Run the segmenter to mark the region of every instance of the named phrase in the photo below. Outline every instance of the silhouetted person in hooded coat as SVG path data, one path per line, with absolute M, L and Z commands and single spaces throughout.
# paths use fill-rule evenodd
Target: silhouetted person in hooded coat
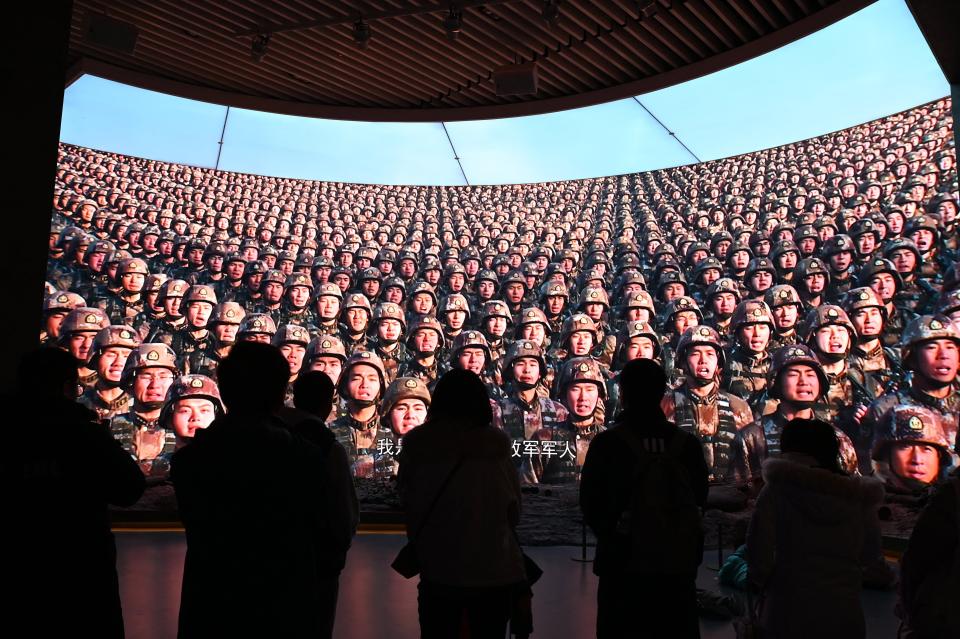
M 6 398 L 7 414 L 4 443 L 0 450 L 0 484 L 5 512 L 2 539 L 3 623 L 16 630 L 5 635 L 38 637 L 79 635 L 108 638 L 124 636 L 116 566 L 116 548 L 107 505 L 131 506 L 144 492 L 145 480 L 138 466 L 91 411 L 77 403 L 77 368 L 72 356 L 60 349 L 46 348 L 27 355 L 20 365 L 17 395 Z
M 238 343 L 218 368 L 218 379 L 227 414 L 196 435 L 194 441 L 174 454 L 171 473 L 187 538 L 179 627 L 179 637 L 329 637 L 334 616 L 330 604 L 345 549 L 331 546 L 344 537 L 332 531 L 340 524 L 326 510 L 324 451 L 290 431 L 275 415 L 283 404 L 289 369 L 276 347 L 259 343 Z M 340 565 L 332 565 L 325 560 L 331 553 L 341 558 Z

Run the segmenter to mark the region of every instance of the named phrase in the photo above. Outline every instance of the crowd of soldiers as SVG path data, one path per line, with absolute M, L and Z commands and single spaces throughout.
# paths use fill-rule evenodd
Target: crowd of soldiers
M 83 388 L 79 400 L 99 414 L 149 475 L 163 476 L 171 453 L 223 411 L 215 385 L 217 365 L 238 339 L 271 342 L 287 357 L 292 383 L 302 371 L 324 371 L 334 381 L 338 394 L 328 424 L 348 451 L 356 477 L 390 477 L 405 433 L 425 420 L 436 378 L 454 367 L 474 371 L 488 385 L 497 425 L 510 435 L 521 480 L 534 484 L 576 482 L 590 440 L 617 416 L 619 370 L 630 359 L 649 358 L 662 362 L 672 384 L 662 404 L 667 417 L 701 439 L 713 481 L 744 483 L 758 477 L 762 459 L 778 451 L 780 431 L 793 417 L 820 417 L 834 424 L 848 471 L 881 474 L 892 488 L 909 492 L 936 482 L 955 461 L 960 400 L 956 392 L 960 338 L 957 171 L 948 98 L 870 123 L 795 144 L 722 160 L 646 173 L 542 184 L 453 187 L 379 186 L 293 180 L 223 172 L 130 157 L 60 144 L 42 341 L 68 349 L 76 358 Z

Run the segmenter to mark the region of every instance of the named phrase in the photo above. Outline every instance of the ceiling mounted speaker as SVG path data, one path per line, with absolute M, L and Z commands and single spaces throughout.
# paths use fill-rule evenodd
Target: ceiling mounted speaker
M 538 90 L 538 67 L 536 61 L 522 64 L 508 65 L 494 70 L 493 77 L 497 96 L 534 95 Z
M 133 55 L 139 32 L 137 27 L 131 24 L 102 14 L 90 13 L 87 17 L 84 30 L 84 40 L 90 44 L 129 55 Z

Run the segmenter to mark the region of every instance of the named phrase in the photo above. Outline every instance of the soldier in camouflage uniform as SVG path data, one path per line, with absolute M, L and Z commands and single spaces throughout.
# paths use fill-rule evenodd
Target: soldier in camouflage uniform
M 158 301 L 163 284 L 167 281 L 167 276 L 163 274 L 151 274 L 146 278 L 141 295 L 143 302 L 143 310 L 134 317 L 130 324 L 140 334 L 141 338 L 147 337 L 154 324 L 158 323 L 165 315 L 163 304 Z
M 360 352 L 369 350 L 368 330 L 372 316 L 372 308 L 368 299 L 360 293 L 351 293 L 346 296 L 341 313 L 340 330 L 340 336 L 348 356 Z
M 855 246 L 850 237 L 842 234 L 837 234 L 824 243 L 823 254 L 830 270 L 830 281 L 824 293 L 825 300 L 831 304 L 839 304 L 845 294 L 854 285 L 855 260 L 854 262 Z
M 748 298 L 738 305 L 731 322 L 732 329 L 734 333 L 734 342 L 727 354 L 722 385 L 726 391 L 746 401 L 759 416 L 764 413 L 764 396 L 767 385 L 771 362 L 770 355 L 770 340 L 775 330 L 775 323 L 771 311 L 763 301 Z
M 198 430 L 206 429 L 217 418 L 225 412 L 217 385 L 212 379 L 203 375 L 191 374 L 176 379 L 167 392 L 166 400 L 160 413 L 159 424 L 167 432 L 173 431 L 175 442 L 172 451 L 166 450 L 154 461 L 155 465 L 169 465 L 173 452 L 188 444 L 195 436 Z
M 787 283 L 773 286 L 765 295 L 764 300 L 772 314 L 775 330 L 770 339 L 770 344 L 768 348 L 771 352 L 783 346 L 796 344 L 800 342 L 800 336 L 796 330 L 803 313 L 803 304 L 795 288 Z
M 763 417 L 761 423 L 766 441 L 767 453 L 772 456 L 780 454 L 780 438 L 785 425 L 793 419 L 816 419 L 814 408 L 828 386 L 827 377 L 812 351 L 806 345 L 789 345 L 779 348 L 773 355 L 769 393 L 770 398 L 776 402 L 776 409 Z M 858 472 L 858 460 L 855 445 L 848 435 L 833 424 L 838 441 L 840 467 L 852 474 Z
M 99 309 L 88 307 L 79 307 L 70 312 L 61 324 L 58 345 L 68 351 L 74 358 L 77 363 L 78 373 L 78 383 L 85 390 L 91 388 L 97 383 L 98 377 L 97 371 L 89 365 L 90 357 L 94 340 L 100 330 L 109 326 L 109 321 L 105 314 Z
M 582 312 L 592 319 L 596 327 L 597 343 L 590 354 L 609 370 L 616 348 L 616 336 L 611 325 L 606 321 L 611 309 L 608 296 L 605 290 L 599 287 L 589 287 L 580 292 L 577 308 L 578 313 Z
M 527 299 L 528 291 L 526 279 L 521 271 L 517 270 L 512 270 L 502 280 L 500 284 L 499 291 L 500 297 L 506 304 L 511 314 L 519 313 L 523 305 Z
M 946 480 L 953 465 L 952 452 L 943 430 L 942 418 L 934 411 L 921 405 L 905 405 L 892 408 L 885 419 L 889 422 L 880 429 L 884 436 L 876 441 L 871 452 L 874 474 L 884 481 L 886 489 L 891 495 L 926 496 L 931 492 L 931 487 Z
M 165 479 L 169 473 L 169 456 L 176 448 L 176 434 L 163 428 L 159 423 L 160 414 L 169 388 L 177 376 L 176 355 L 166 344 L 146 343 L 134 348 L 127 360 L 122 377 L 124 386 L 133 398 L 133 404 L 129 412 L 114 416 L 109 424 L 112 434 L 139 464 L 145 475 L 152 478 Z
M 55 291 L 44 297 L 43 310 L 43 327 L 40 334 L 40 346 L 51 346 L 56 345 L 59 339 L 61 326 L 69 313 L 74 309 L 87 306 L 83 298 L 75 293 L 63 291 Z
M 196 372 L 202 364 L 201 360 L 212 343 L 212 336 L 208 328 L 208 323 L 217 304 L 215 293 L 213 286 L 198 284 L 190 287 L 184 296 L 182 304 L 184 316 L 186 320 L 184 326 L 173 335 L 170 345 L 178 355 L 178 364 L 181 374 Z
M 396 477 L 399 464 L 397 458 L 402 448 L 402 439 L 410 431 L 424 423 L 431 401 L 431 393 L 422 379 L 400 376 L 387 389 L 381 403 L 380 412 L 387 430 L 384 437 L 377 440 L 377 453 L 383 461 L 377 467 L 383 471 L 386 477 Z
M 343 300 L 343 294 L 339 286 L 331 282 L 318 284 L 315 291 L 314 308 L 314 324 L 317 329 L 313 332 L 317 335 L 338 335 L 339 331 L 338 321 Z
M 222 301 L 236 301 L 243 289 L 243 278 L 246 262 L 242 256 L 238 253 L 232 253 L 226 257 L 224 265 L 224 276 L 217 282 L 213 283 L 218 297 Z
M 418 319 L 428 316 L 435 316 L 437 305 L 437 297 L 432 287 L 427 283 L 423 281 L 416 281 L 411 288 L 407 300 L 407 321 L 408 325 L 413 325 Z
M 440 375 L 440 361 L 436 354 L 443 350 L 444 342 L 443 327 L 437 319 L 431 316 L 424 316 L 411 325 L 407 340 L 407 346 L 410 356 L 398 367 L 397 377 L 413 377 L 432 387 Z
M 236 341 L 253 341 L 267 343 L 271 343 L 274 335 L 277 331 L 277 327 L 270 315 L 258 313 L 248 313 L 243 318 L 238 329 Z
M 918 248 L 911 240 L 904 238 L 898 238 L 887 245 L 884 249 L 884 257 L 893 264 L 900 277 L 900 283 L 895 299 L 894 304 L 905 311 L 915 314 L 924 313 L 931 302 L 939 294 L 926 279 L 920 276 L 920 269 L 922 262 L 922 257 Z
M 824 262 L 816 257 L 809 257 L 801 260 L 795 269 L 792 284 L 799 294 L 804 305 L 804 309 L 808 311 L 826 302 L 826 294 L 830 281 L 830 271 Z
M 377 449 L 377 441 L 385 435 L 378 411 L 378 404 L 385 390 L 385 370 L 377 354 L 367 351 L 352 354 L 346 361 L 337 386 L 338 391 L 345 404 L 345 414 L 331 423 L 330 428 L 347 453 L 353 476 L 359 478 L 371 478 L 387 476 L 392 460 Z
M 868 261 L 860 271 L 858 285 L 870 287 L 882 301 L 884 310 L 884 328 L 881 338 L 884 346 L 894 348 L 899 344 L 900 338 L 907 324 L 916 317 L 916 313 L 896 304 L 897 295 L 902 287 L 902 278 L 893 263 L 886 259 L 877 257 Z
M 559 424 L 568 418 L 568 411 L 561 404 L 539 394 L 537 390 L 542 383 L 542 376 L 546 369 L 546 363 L 541 349 L 532 342 L 521 340 L 511 345 L 503 362 L 504 381 L 509 384 L 507 397 L 494 405 L 494 424 L 506 432 L 513 442 L 513 456 L 516 462 L 521 482 L 533 484 L 540 482 L 544 469 L 539 442 L 555 439 L 554 432 Z
M 682 367 L 676 365 L 675 356 L 679 340 L 688 328 L 699 326 L 703 320 L 702 312 L 693 297 L 681 296 L 668 302 L 663 309 L 660 321 L 662 340 L 662 357 L 665 370 L 668 376 L 668 386 L 673 386 L 679 383 L 682 373 Z
M 119 293 L 115 295 L 111 295 L 98 301 L 98 307 L 105 311 L 113 324 L 126 324 L 132 326 L 136 317 L 144 311 L 145 305 L 143 297 L 143 292 L 149 272 L 146 262 L 139 258 L 130 258 L 123 260 L 119 263 L 116 277 L 121 285 Z
M 108 420 L 117 414 L 127 412 L 133 402 L 122 386 L 122 375 L 126 361 L 134 348 L 140 344 L 139 335 L 130 327 L 123 325 L 112 325 L 100 330 L 96 335 L 92 344 L 88 366 L 97 371 L 97 382 L 80 396 L 78 402 L 94 412 L 100 420 Z
M 851 353 L 856 336 L 855 328 L 842 308 L 831 304 L 824 304 L 810 312 L 804 322 L 805 343 L 811 348 L 822 367 L 829 383 L 816 409 L 817 418 L 825 422 L 844 424 L 848 422 L 857 404 L 868 403 L 870 399 L 859 386 L 855 385 L 855 378 L 851 377 L 847 359 Z
M 737 306 L 741 301 L 742 297 L 737 283 L 732 278 L 722 277 L 713 282 L 706 290 L 704 305 L 705 313 L 704 322 L 716 330 L 720 336 L 724 348 L 728 347 L 733 339 L 731 321 Z
M 867 454 L 877 442 L 890 438 L 890 426 L 888 415 L 897 406 L 921 406 L 932 410 L 939 418 L 950 450 L 955 450 L 960 409 L 960 394 L 956 390 L 958 368 L 960 361 L 960 334 L 946 317 L 932 315 L 923 315 L 912 321 L 903 334 L 901 345 L 903 367 L 913 373 L 908 386 L 882 396 L 867 407 L 859 409 L 854 417 L 854 424 L 859 426 L 859 445 Z
M 396 377 L 399 366 L 408 359 L 407 351 L 403 344 L 403 339 L 406 328 L 404 313 L 399 305 L 391 302 L 382 302 L 375 307 L 373 313 L 373 330 L 375 334 L 372 345 L 374 351 L 383 363 L 387 384 L 391 383 Z
M 293 408 L 293 386 L 302 368 L 307 347 L 310 342 L 310 336 L 307 329 L 297 324 L 284 324 L 278 328 L 272 339 L 272 343 L 280 352 L 288 364 L 289 370 L 288 386 L 285 398 L 285 404 Z
M 484 383 L 491 399 L 496 403 L 506 398 L 501 371 L 497 368 L 499 363 L 492 360 L 486 339 L 480 331 L 472 330 L 467 330 L 458 335 L 449 349 L 449 369 L 467 370 L 479 376 Z
M 567 419 L 559 423 L 551 435 L 552 439 L 540 441 L 540 457 L 544 467 L 541 483 L 574 483 L 578 482 L 587 451 L 594 437 L 605 429 L 605 419 L 606 381 L 596 361 L 591 358 L 578 357 L 567 361 L 557 379 L 556 394 L 561 404 L 567 409 L 568 415 Z M 556 446 L 548 445 L 546 441 L 556 441 Z
M 315 330 L 317 321 L 315 316 L 308 306 L 313 290 L 313 284 L 310 277 L 302 273 L 292 273 L 285 278 L 283 300 L 278 324 L 296 324 L 311 330 Z
M 171 279 L 163 282 L 157 301 L 163 308 L 163 314 L 160 320 L 151 325 L 143 342 L 172 344 L 174 335 L 186 325 L 186 319 L 181 310 L 182 301 L 189 287 L 185 280 Z
M 287 277 L 280 271 L 276 269 L 269 269 L 263 275 L 260 285 L 260 298 L 252 307 L 253 312 L 270 315 L 277 325 L 281 325 L 282 306 L 285 284 Z M 243 304 L 249 309 L 249 304 Z
M 766 446 L 763 433 L 747 403 L 738 397 L 720 389 L 720 381 L 725 356 L 717 332 L 706 325 L 688 328 L 677 345 L 677 364 L 683 371 L 683 383 L 675 389 L 668 389 L 662 404 L 665 416 L 680 428 L 697 436 L 703 446 L 711 481 L 718 483 L 745 483 L 760 478 L 760 466 L 766 455 Z
M 563 282 L 547 281 L 541 286 L 539 299 L 541 307 L 544 311 L 547 317 L 551 330 L 555 334 L 559 334 L 566 316 L 567 306 L 569 298 L 569 292 L 567 287 Z
M 108 284 L 108 275 L 105 269 L 107 256 L 115 251 L 115 247 L 111 242 L 104 240 L 98 240 L 91 243 L 84 254 L 83 263 L 68 286 L 69 290 L 76 292 L 89 301 L 96 300 L 101 289 Z
M 444 341 L 446 348 L 450 347 L 456 338 L 469 324 L 470 317 L 469 303 L 463 295 L 454 293 L 443 297 L 437 311 L 437 316 L 444 327 Z M 440 355 L 441 359 L 447 359 L 448 353 L 441 349 Z
M 208 321 L 208 328 L 210 332 L 210 339 L 206 349 L 199 356 L 195 357 L 192 366 L 196 366 L 192 373 L 204 375 L 216 380 L 216 370 L 220 363 L 227 355 L 236 341 L 240 325 L 246 314 L 243 308 L 236 301 L 220 302 L 214 309 Z
M 899 354 L 892 349 L 885 347 L 881 340 L 884 333 L 885 306 L 877 294 L 870 287 L 860 287 L 849 290 L 844 301 L 844 307 L 856 331 L 856 342 L 848 359 L 849 373 L 855 384 L 860 387 L 863 393 L 870 401 L 891 390 L 901 380 Z
M 513 318 L 505 301 L 494 299 L 484 303 L 480 311 L 478 327 L 487 339 L 493 361 L 500 361 L 506 352 L 508 341 L 506 337 L 513 322 Z

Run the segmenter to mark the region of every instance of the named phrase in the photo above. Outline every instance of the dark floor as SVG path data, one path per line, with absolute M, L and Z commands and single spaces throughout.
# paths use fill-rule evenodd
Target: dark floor
M 356 537 L 342 579 L 335 636 L 344 639 L 402 639 L 418 637 L 416 607 L 416 580 L 405 580 L 390 569 L 389 564 L 404 542 L 400 535 L 369 534 Z M 128 639 L 167 639 L 175 637 L 180 585 L 185 545 L 183 534 L 179 532 L 126 532 L 117 534 L 118 566 L 126 629 Z M 595 617 L 596 580 L 589 565 L 571 561 L 580 554 L 579 548 L 554 546 L 529 548 L 528 553 L 545 571 L 544 577 L 535 587 L 534 608 L 535 636 L 552 639 L 593 637 Z M 864 605 L 867 621 L 867 636 L 871 639 L 895 638 L 897 625 L 893 612 L 894 593 L 869 591 L 864 593 Z M 701 626 L 703 639 L 734 638 L 729 622 L 703 620 Z M 701 587 L 716 589 L 716 554 L 707 557 L 699 579 Z

